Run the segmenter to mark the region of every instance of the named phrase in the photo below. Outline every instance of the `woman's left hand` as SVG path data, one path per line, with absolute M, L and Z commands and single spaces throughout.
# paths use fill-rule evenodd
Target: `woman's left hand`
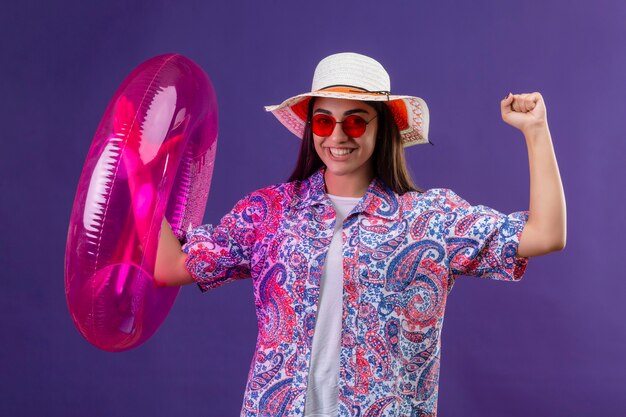
M 547 128 L 547 122 L 546 109 L 543 98 L 539 92 L 525 94 L 514 94 L 510 93 L 506 98 L 501 101 L 501 111 L 502 119 L 508 124 L 520 130 L 525 134 L 534 130 Z
M 530 192 L 529 217 L 520 238 L 517 254 L 524 257 L 541 255 L 563 249 L 566 241 L 566 212 L 565 197 L 550 133 L 547 122 L 546 110 L 543 99 L 539 92 L 527 94 L 509 94 L 501 103 L 502 119 L 510 125 L 522 131 L 526 140 L 528 151 L 530 174 Z

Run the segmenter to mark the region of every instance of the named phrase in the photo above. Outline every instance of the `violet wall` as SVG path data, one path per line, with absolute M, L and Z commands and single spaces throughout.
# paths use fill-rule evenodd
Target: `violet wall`
M 103 3 L 64 0 L 10 2 L 0 13 L 0 114 L 2 125 L 0 164 L 1 266 L 0 416 L 237 416 L 257 333 L 250 281 L 237 282 L 203 295 L 193 287 L 184 288 L 166 322 L 152 339 L 133 351 L 115 354 L 96 350 L 76 332 L 66 306 L 63 279 L 63 260 L 68 221 L 78 178 L 95 129 L 117 86 L 136 65 L 154 55 L 175 51 L 196 60 L 210 76 L 218 94 L 220 117 L 218 156 L 205 222 L 217 222 L 244 193 L 286 179 L 295 161 L 299 141 L 261 107 L 309 89 L 313 70 L 320 58 L 335 52 L 353 51 L 371 55 L 383 63 L 392 77 L 392 92 L 422 96 L 430 106 L 432 145 L 407 149 L 409 164 L 420 187 L 450 187 L 470 202 L 486 204 L 506 213 L 527 208 L 529 187 L 526 149 L 522 134 L 500 121 L 499 101 L 508 92 L 541 91 L 544 97 L 568 203 L 568 243 L 565 251 L 532 260 L 523 281 L 513 284 L 469 278 L 458 280 L 449 300 L 443 335 L 439 408 L 441 416 L 626 416 L 626 342 L 624 273 L 626 126 L 626 4 L 622 1 L 387 1 L 302 2 L 272 1 L 110 1 Z

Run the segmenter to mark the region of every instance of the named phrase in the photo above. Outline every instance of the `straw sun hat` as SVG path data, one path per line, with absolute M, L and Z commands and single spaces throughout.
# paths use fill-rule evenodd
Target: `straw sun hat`
M 372 58 L 354 53 L 339 53 L 327 57 L 321 60 L 317 66 L 314 73 L 311 92 L 300 94 L 290 98 L 277 105 L 265 107 L 266 111 L 272 112 L 281 123 L 297 136 L 302 138 L 306 121 L 308 105 L 311 97 L 326 97 L 367 101 L 381 101 L 386 102 L 400 131 L 404 147 L 420 144 L 429 143 L 428 136 L 429 113 L 428 108 L 424 100 L 418 97 L 391 94 L 390 79 L 388 74 L 381 64 Z

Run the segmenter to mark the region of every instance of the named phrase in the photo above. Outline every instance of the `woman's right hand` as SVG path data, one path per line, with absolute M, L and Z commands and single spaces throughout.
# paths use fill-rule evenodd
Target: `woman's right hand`
M 186 254 L 181 249 L 181 245 L 171 229 L 167 221 L 163 219 L 159 240 L 154 275 L 157 286 L 178 286 L 193 283 L 193 279 L 185 267 Z

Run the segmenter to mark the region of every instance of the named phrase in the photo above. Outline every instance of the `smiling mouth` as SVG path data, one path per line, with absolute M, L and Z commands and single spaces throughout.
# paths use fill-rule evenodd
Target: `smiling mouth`
M 331 155 L 336 157 L 345 156 L 353 152 L 354 150 L 355 149 L 341 148 L 328 148 Z

